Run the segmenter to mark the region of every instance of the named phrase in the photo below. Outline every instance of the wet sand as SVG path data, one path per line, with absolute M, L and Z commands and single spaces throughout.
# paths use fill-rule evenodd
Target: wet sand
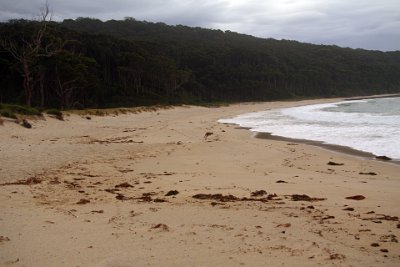
M 71 114 L 61 121 L 49 117 L 32 122 L 33 128 L 28 130 L 6 119 L 0 130 L 0 266 L 227 266 L 295 265 L 302 266 L 398 266 L 400 262 L 400 222 L 399 165 L 331 151 L 301 142 L 255 138 L 253 133 L 233 126 L 217 123 L 218 119 L 261 110 L 325 102 L 336 102 L 336 99 L 292 102 L 248 103 L 216 108 L 194 107 L 180 107 L 136 114 L 98 117 Z
M 262 139 L 267 139 L 290 142 L 295 143 L 301 143 L 315 146 L 323 148 L 331 151 L 355 156 L 368 160 L 376 160 L 388 163 L 389 164 L 400 164 L 399 160 L 389 158 L 385 159 L 380 159 L 380 157 L 386 158 L 386 156 L 378 156 L 372 153 L 358 150 L 351 148 L 352 147 L 330 144 L 319 141 L 316 141 L 304 139 L 286 138 L 288 137 L 277 136 L 267 133 L 257 132 L 254 137 Z

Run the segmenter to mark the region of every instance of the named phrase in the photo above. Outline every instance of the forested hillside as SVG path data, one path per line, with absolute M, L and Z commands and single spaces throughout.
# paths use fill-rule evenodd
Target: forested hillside
M 2 76 L 0 83 L 0 102 L 17 103 L 41 107 L 70 108 L 124 106 L 155 104 L 196 103 L 218 101 L 257 101 L 303 97 L 328 97 L 400 92 L 400 52 L 385 52 L 307 44 L 294 41 L 263 39 L 227 31 L 212 30 L 182 26 L 169 26 L 162 23 L 141 22 L 130 18 L 120 21 L 113 20 L 105 22 L 96 19 L 81 18 L 56 22 L 16 20 L 0 24 L 0 69 Z

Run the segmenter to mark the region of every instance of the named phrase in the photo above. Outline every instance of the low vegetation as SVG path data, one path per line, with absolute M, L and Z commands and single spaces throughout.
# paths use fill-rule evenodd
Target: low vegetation
M 169 105 L 155 105 L 151 106 L 145 106 L 126 108 L 113 108 L 93 109 L 68 110 L 68 114 L 70 113 L 79 115 L 84 116 L 89 115 L 94 116 L 98 116 L 117 115 L 133 113 L 135 114 L 143 112 L 155 112 L 160 110 L 173 108 L 173 106 Z
M 15 114 L 10 110 L 6 109 L 2 109 L 1 111 L 0 109 L 0 115 L 3 117 L 14 119 L 16 119 L 17 118 Z
M 63 114 L 60 110 L 56 109 L 48 109 L 50 110 L 46 110 L 46 114 L 55 116 L 57 119 L 62 120 L 63 120 Z
M 63 115 L 61 111 L 57 109 L 48 109 L 50 110 L 46 110 L 46 114 L 57 116 L 63 117 L 61 116 Z
M 21 105 L 11 104 L 0 104 L 0 115 L 4 117 L 15 119 L 17 118 L 16 114 L 27 115 L 37 116 L 41 116 L 42 115 L 40 111 L 39 110 L 34 108 Z

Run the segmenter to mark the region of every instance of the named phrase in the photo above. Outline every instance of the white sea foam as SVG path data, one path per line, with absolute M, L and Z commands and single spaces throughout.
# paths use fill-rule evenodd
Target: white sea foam
M 381 156 L 384 155 L 396 159 L 400 159 L 400 98 L 384 98 L 380 99 L 358 100 L 326 104 L 322 104 L 312 105 L 244 114 L 231 119 L 221 119 L 220 122 L 237 124 L 243 127 L 251 128 L 250 131 L 271 133 L 273 135 L 291 138 L 320 141 L 325 143 L 351 147 L 357 150 L 368 152 Z

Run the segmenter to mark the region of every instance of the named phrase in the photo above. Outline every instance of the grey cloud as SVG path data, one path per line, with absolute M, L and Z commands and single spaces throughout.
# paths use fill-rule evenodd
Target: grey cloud
M 43 4 L 37 1 L 22 0 L 18 1 L 8 0 L 1 0 L 0 5 L 0 20 L 4 21 L 5 20 L 19 18 L 27 18 L 31 19 L 35 17 L 35 16 L 39 14 L 39 12 L 40 8 Z M 36 12 L 31 12 L 34 11 Z
M 399 31 L 400 7 L 398 0 L 365 0 L 361 1 L 343 0 L 192 0 L 90 0 L 49 0 L 50 5 L 54 11 L 54 18 L 58 19 L 82 17 L 95 17 L 103 20 L 112 19 L 121 19 L 127 16 L 142 20 L 172 24 L 179 24 L 212 28 L 219 28 L 223 30 L 230 30 L 267 38 L 290 39 L 321 44 L 335 44 L 357 48 L 388 50 L 400 50 L 400 35 Z M 0 21 L 20 17 L 30 18 L 39 13 L 39 8 L 43 6 L 44 0 L 0 0 Z
M 397 28 L 398 15 L 400 12 L 400 5 L 394 1 L 379 1 L 379 3 L 370 0 L 362 1 L 356 1 L 327 0 L 325 1 L 297 1 L 295 6 L 292 6 L 292 1 L 283 2 L 279 5 L 272 5 L 262 13 L 259 10 L 252 23 L 245 25 L 231 24 L 233 25 L 224 25 L 225 28 L 231 26 L 235 30 L 249 32 L 261 37 L 272 37 L 280 39 L 292 39 L 320 44 L 335 44 L 357 48 L 388 50 L 400 50 L 399 26 Z
M 293 24 L 297 25 L 302 24 L 314 23 L 324 19 L 327 18 L 327 15 L 321 12 L 313 11 L 307 11 L 303 12 L 299 12 L 293 13 L 287 18 L 283 21 L 287 24 Z

